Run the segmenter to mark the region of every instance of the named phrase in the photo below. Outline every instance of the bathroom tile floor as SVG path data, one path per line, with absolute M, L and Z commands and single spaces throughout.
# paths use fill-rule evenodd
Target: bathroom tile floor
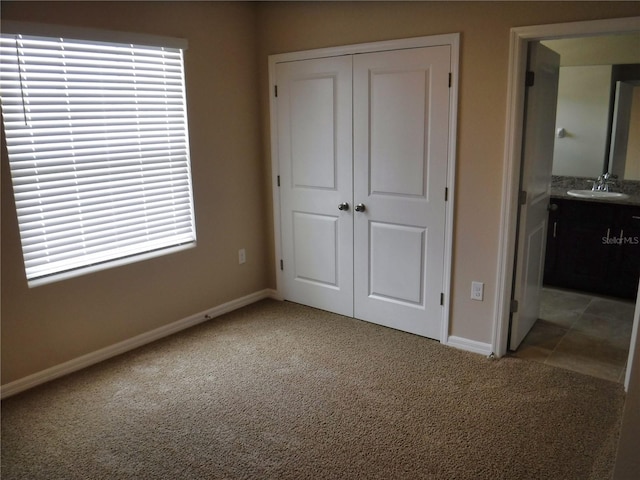
M 617 382 L 624 382 L 635 306 L 635 302 L 594 296 L 588 294 L 543 287 L 540 317 L 513 356 L 527 359 Z

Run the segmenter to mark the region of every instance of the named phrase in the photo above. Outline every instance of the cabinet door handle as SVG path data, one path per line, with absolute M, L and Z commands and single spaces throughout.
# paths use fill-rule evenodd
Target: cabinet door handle
M 639 220 L 640 220 L 640 216 L 636 216 L 634 215 L 633 214 L 632 219 Z
M 557 234 L 557 222 L 554 222 L 553 227 L 553 238 L 556 238 Z

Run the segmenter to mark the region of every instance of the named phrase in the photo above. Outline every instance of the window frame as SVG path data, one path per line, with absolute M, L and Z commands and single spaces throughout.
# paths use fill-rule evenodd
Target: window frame
M 142 261 L 194 248 L 197 244 L 193 181 L 189 140 L 189 128 L 188 121 L 185 62 L 184 53 L 188 47 L 187 39 L 125 32 L 83 28 L 25 22 L 2 21 L 2 34 L 20 34 L 28 36 L 51 37 L 59 37 L 89 42 L 104 42 L 156 47 L 163 47 L 182 50 L 182 68 L 183 72 L 182 87 L 184 94 L 184 124 L 186 132 L 186 149 L 188 172 L 188 188 L 190 207 L 190 217 L 192 225 L 193 240 L 181 244 L 177 244 L 114 258 L 97 263 L 85 265 L 30 279 L 26 278 L 26 266 L 23 257 L 23 263 L 26 281 L 30 288 L 84 275 L 95 272 Z M 21 253 L 24 257 L 22 236 L 20 236 Z M 18 216 L 17 207 L 14 197 L 14 210 Z M 12 178 L 12 194 L 15 194 Z M 6 160 L 11 164 L 8 155 Z M 3 123 L 2 128 L 5 135 Z

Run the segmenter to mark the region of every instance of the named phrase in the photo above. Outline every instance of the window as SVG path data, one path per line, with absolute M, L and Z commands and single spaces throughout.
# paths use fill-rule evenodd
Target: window
M 183 58 L 183 48 L 16 34 L 6 34 L 6 28 L 0 39 L 0 92 L 4 125 L 26 274 L 30 286 L 188 247 L 196 241 L 191 180 Z

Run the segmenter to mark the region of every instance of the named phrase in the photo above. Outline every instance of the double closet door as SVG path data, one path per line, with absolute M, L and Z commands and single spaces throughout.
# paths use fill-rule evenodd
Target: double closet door
M 446 45 L 285 62 L 276 64 L 277 97 L 276 101 L 282 264 L 282 295 L 288 300 L 436 339 L 441 337 L 446 205 L 445 194 L 449 137 L 450 98 L 449 93 L 450 46 Z

